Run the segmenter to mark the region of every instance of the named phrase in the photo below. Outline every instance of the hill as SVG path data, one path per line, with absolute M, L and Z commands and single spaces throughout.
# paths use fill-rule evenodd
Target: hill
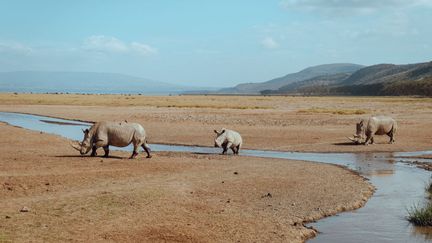
M 354 73 L 341 84 L 343 85 L 367 85 L 371 84 L 391 82 L 405 80 L 417 80 L 422 78 L 427 77 L 432 75 L 432 62 L 425 63 L 411 64 L 404 65 L 384 64 L 380 64 L 366 67 Z
M 160 94 L 177 93 L 194 89 L 191 87 L 180 86 L 162 82 L 155 81 L 143 78 L 120 74 L 112 73 L 78 72 L 52 72 L 30 71 L 19 71 L 17 72 L 0 72 L 0 92 L 33 92 L 37 93 L 52 92 L 87 93 L 112 93 L 110 94 L 127 93 Z
M 365 67 L 351 74 L 342 73 L 330 75 L 318 76 L 310 79 L 297 82 L 283 86 L 276 90 L 264 90 L 260 92 L 263 94 L 293 94 L 320 95 L 425 95 L 430 96 L 432 92 L 431 88 L 432 84 L 432 62 L 402 65 L 388 64 L 381 64 Z
M 289 74 L 282 77 L 276 78 L 265 82 L 257 83 L 246 83 L 240 84 L 234 87 L 222 89 L 216 93 L 237 94 L 259 94 L 263 90 L 277 90 L 283 86 L 288 85 L 293 83 L 310 79 L 319 76 L 346 73 L 350 74 L 362 68 L 362 65 L 346 63 L 337 63 L 335 64 L 326 64 L 307 68 L 298 72 Z

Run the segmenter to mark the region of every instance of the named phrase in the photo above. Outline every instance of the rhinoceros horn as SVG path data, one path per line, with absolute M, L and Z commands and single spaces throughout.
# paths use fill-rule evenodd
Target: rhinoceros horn
M 347 137 L 350 141 L 354 142 L 358 142 L 358 139 Z
M 81 150 L 82 144 L 80 142 L 76 141 L 72 141 L 71 143 L 70 141 L 70 145 L 75 149 L 79 151 Z

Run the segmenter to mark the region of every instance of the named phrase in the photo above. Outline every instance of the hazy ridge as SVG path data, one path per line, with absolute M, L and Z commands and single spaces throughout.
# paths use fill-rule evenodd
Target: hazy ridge
M 179 93 L 188 90 L 194 90 L 196 87 L 191 87 L 171 84 L 133 76 L 113 73 L 79 72 L 52 72 L 30 71 L 19 71 L 15 72 L 0 72 L 0 92 L 34 92 L 38 93 L 51 92 L 89 93 L 108 93 L 112 94 L 127 93 L 135 94 L 139 93 L 146 94 L 160 94 Z

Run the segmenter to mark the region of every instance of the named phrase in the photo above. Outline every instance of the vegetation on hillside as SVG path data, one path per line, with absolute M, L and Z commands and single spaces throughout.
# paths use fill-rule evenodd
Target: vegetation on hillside
M 267 95 L 293 94 L 306 95 L 343 95 L 366 96 L 379 96 L 383 95 L 388 96 L 416 95 L 421 96 L 432 96 L 432 62 L 403 65 L 383 64 L 375 65 L 363 68 L 351 74 L 345 73 L 341 73 L 329 75 L 319 76 L 306 80 L 299 81 L 282 87 L 276 90 L 262 90 L 260 94 Z

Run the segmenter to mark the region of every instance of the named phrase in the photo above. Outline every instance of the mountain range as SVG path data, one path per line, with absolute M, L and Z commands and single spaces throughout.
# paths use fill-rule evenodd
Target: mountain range
M 327 64 L 310 67 L 300 71 L 267 81 L 258 83 L 246 83 L 240 84 L 234 87 L 221 89 L 216 92 L 220 94 L 252 94 L 275 95 L 291 94 L 312 95 L 415 95 L 432 96 L 432 62 L 401 65 L 389 64 L 382 64 L 367 66 L 347 63 Z
M 73 93 L 150 94 L 156 95 L 177 94 L 216 94 L 295 95 L 411 95 L 432 96 L 432 62 L 399 65 L 391 64 L 380 64 L 368 66 L 346 63 L 325 64 L 306 68 L 298 72 L 289 74 L 263 82 L 255 83 L 243 83 L 233 87 L 214 90 L 203 87 L 191 87 L 178 85 L 127 75 L 112 73 L 80 72 L 48 72 L 34 71 L 0 72 L 0 92 L 69 93 Z
M 138 77 L 120 74 L 112 73 L 80 72 L 55 72 L 33 71 L 18 71 L 16 72 L 0 72 L 0 92 L 31 92 L 40 93 L 47 92 L 51 93 L 55 92 L 86 93 L 103 93 L 118 94 L 123 93 L 138 94 L 174 94 L 183 92 L 189 90 L 204 89 L 198 88 L 171 84 Z
M 361 65 L 345 63 L 341 63 L 339 64 L 328 64 L 311 67 L 304 69 L 299 72 L 293 73 L 264 82 L 258 83 L 243 83 L 231 88 L 226 88 L 219 91 L 220 93 L 235 94 L 258 94 L 264 90 L 276 90 L 281 87 L 287 85 L 298 82 L 310 79 L 318 76 L 335 74 L 344 73 L 352 73 L 364 67 Z

